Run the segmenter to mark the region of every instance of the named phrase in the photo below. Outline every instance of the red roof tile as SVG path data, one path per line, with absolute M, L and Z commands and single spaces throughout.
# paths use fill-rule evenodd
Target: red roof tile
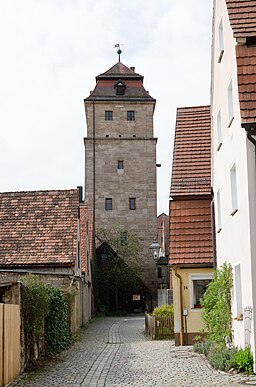
M 104 73 L 101 74 L 96 77 L 96 84 L 95 88 L 89 97 L 85 99 L 85 101 L 98 100 L 143 100 L 155 101 L 148 93 L 145 89 L 143 85 L 143 76 L 133 71 L 120 62 L 118 62 L 112 67 Z M 124 95 L 117 95 L 114 86 L 118 80 L 121 80 L 126 86 Z
M 232 28 L 233 32 L 235 38 L 241 38 L 256 37 L 256 0 L 226 0 L 226 3 L 228 11 L 230 23 Z
M 74 265 L 76 257 L 78 220 L 79 192 L 76 188 L 72 190 L 40 191 L 0 193 L 0 266 L 37 265 Z
M 177 109 L 175 136 L 173 158 L 172 174 L 170 195 L 173 197 L 188 195 L 209 195 L 211 192 L 211 129 L 210 106 L 198 106 L 200 107 L 180 108 Z
M 211 199 L 181 200 L 174 200 L 170 202 L 170 249 L 169 262 L 171 265 L 206 264 L 212 266 L 213 262 L 212 236 L 211 231 L 211 214 L 210 203 Z
M 242 124 L 248 124 L 256 122 L 256 46 L 251 46 L 237 45 L 236 48 L 237 65 L 238 83 L 239 99 L 240 103 L 241 119 Z

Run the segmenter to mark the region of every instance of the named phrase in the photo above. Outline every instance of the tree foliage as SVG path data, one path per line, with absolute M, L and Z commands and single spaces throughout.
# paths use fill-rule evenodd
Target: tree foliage
M 97 235 L 98 238 L 101 243 L 100 247 L 97 250 L 97 254 L 93 272 L 94 276 L 94 284 L 96 300 L 100 304 L 104 304 L 107 308 L 110 308 L 111 299 L 115 298 L 115 309 L 118 310 L 118 300 L 121 293 L 126 294 L 138 291 L 144 286 L 140 279 L 140 275 L 142 270 L 142 265 L 141 252 L 142 248 L 141 239 L 138 234 L 130 230 L 125 230 L 119 227 L 114 227 L 109 230 L 100 230 Z
M 201 304 L 203 308 L 202 313 L 202 317 L 208 332 L 208 339 L 220 343 L 225 341 L 225 337 L 228 336 L 232 339 L 232 324 L 231 301 L 231 291 L 233 284 L 233 278 L 231 265 L 225 262 L 221 267 L 215 270 L 213 280 L 209 285 L 201 301 Z
M 36 359 L 35 351 L 37 347 L 41 356 L 45 353 L 56 353 L 67 348 L 71 343 L 70 321 L 71 311 L 71 297 L 64 294 L 63 291 L 43 282 L 38 275 L 28 275 L 21 278 L 22 286 L 22 312 L 25 338 L 26 352 L 26 356 L 29 362 L 34 362 Z M 46 343 L 46 349 L 43 344 L 43 343 Z

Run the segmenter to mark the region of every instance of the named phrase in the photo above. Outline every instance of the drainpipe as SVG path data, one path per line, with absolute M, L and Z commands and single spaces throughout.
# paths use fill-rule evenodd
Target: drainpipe
M 95 104 L 95 100 L 93 100 L 93 242 L 92 240 L 93 247 L 92 245 L 93 257 L 95 258 L 96 243 L 95 240 L 95 220 L 96 200 L 96 196 L 95 198 L 96 192 L 96 180 L 95 182 L 96 177 L 96 173 L 95 169 L 96 165 L 95 155 L 96 139 L 96 123 Z
M 180 319 L 181 323 L 180 332 L 180 345 L 183 346 L 184 344 L 184 334 L 183 317 L 183 306 L 182 289 L 182 280 L 181 276 L 177 273 L 177 267 L 174 267 L 173 269 L 175 276 L 179 279 L 180 289 Z
M 216 269 L 217 267 L 217 262 L 216 245 L 216 237 L 215 230 L 216 232 L 215 217 L 215 205 L 214 201 L 213 194 L 212 192 L 211 209 L 211 225 L 212 237 L 213 255 L 213 268 Z

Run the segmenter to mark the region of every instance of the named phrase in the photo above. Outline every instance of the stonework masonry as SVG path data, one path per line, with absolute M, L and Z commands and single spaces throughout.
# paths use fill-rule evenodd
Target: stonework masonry
M 142 256 L 144 268 L 141 278 L 151 291 L 155 292 L 156 280 L 156 268 L 149 250 L 150 245 L 157 235 L 156 180 L 156 144 L 157 140 L 153 135 L 153 117 L 155 102 L 153 98 L 146 100 L 134 101 L 132 97 L 127 100 L 107 100 L 103 101 L 96 98 L 92 100 L 90 96 L 85 102 L 85 107 L 87 126 L 87 136 L 85 140 L 85 199 L 91 207 L 95 206 L 95 235 L 98 230 L 119 226 L 125 229 L 134 231 L 140 235 L 143 245 Z M 105 210 L 105 198 L 112 198 L 112 210 Z M 129 198 L 136 198 L 136 210 L 129 209 Z M 131 122 L 127 118 L 127 111 L 134 111 L 135 119 Z M 105 111 L 112 111 L 112 120 L 105 120 Z M 118 168 L 118 161 L 123 161 L 123 168 Z M 95 205 L 94 200 L 94 177 L 95 179 Z

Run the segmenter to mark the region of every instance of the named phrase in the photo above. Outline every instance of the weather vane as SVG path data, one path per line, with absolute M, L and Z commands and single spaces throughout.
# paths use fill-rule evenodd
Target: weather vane
M 117 52 L 118 56 L 118 60 L 120 63 L 120 56 L 122 52 L 120 48 L 120 44 L 116 44 L 115 43 L 114 48 L 118 48 Z

